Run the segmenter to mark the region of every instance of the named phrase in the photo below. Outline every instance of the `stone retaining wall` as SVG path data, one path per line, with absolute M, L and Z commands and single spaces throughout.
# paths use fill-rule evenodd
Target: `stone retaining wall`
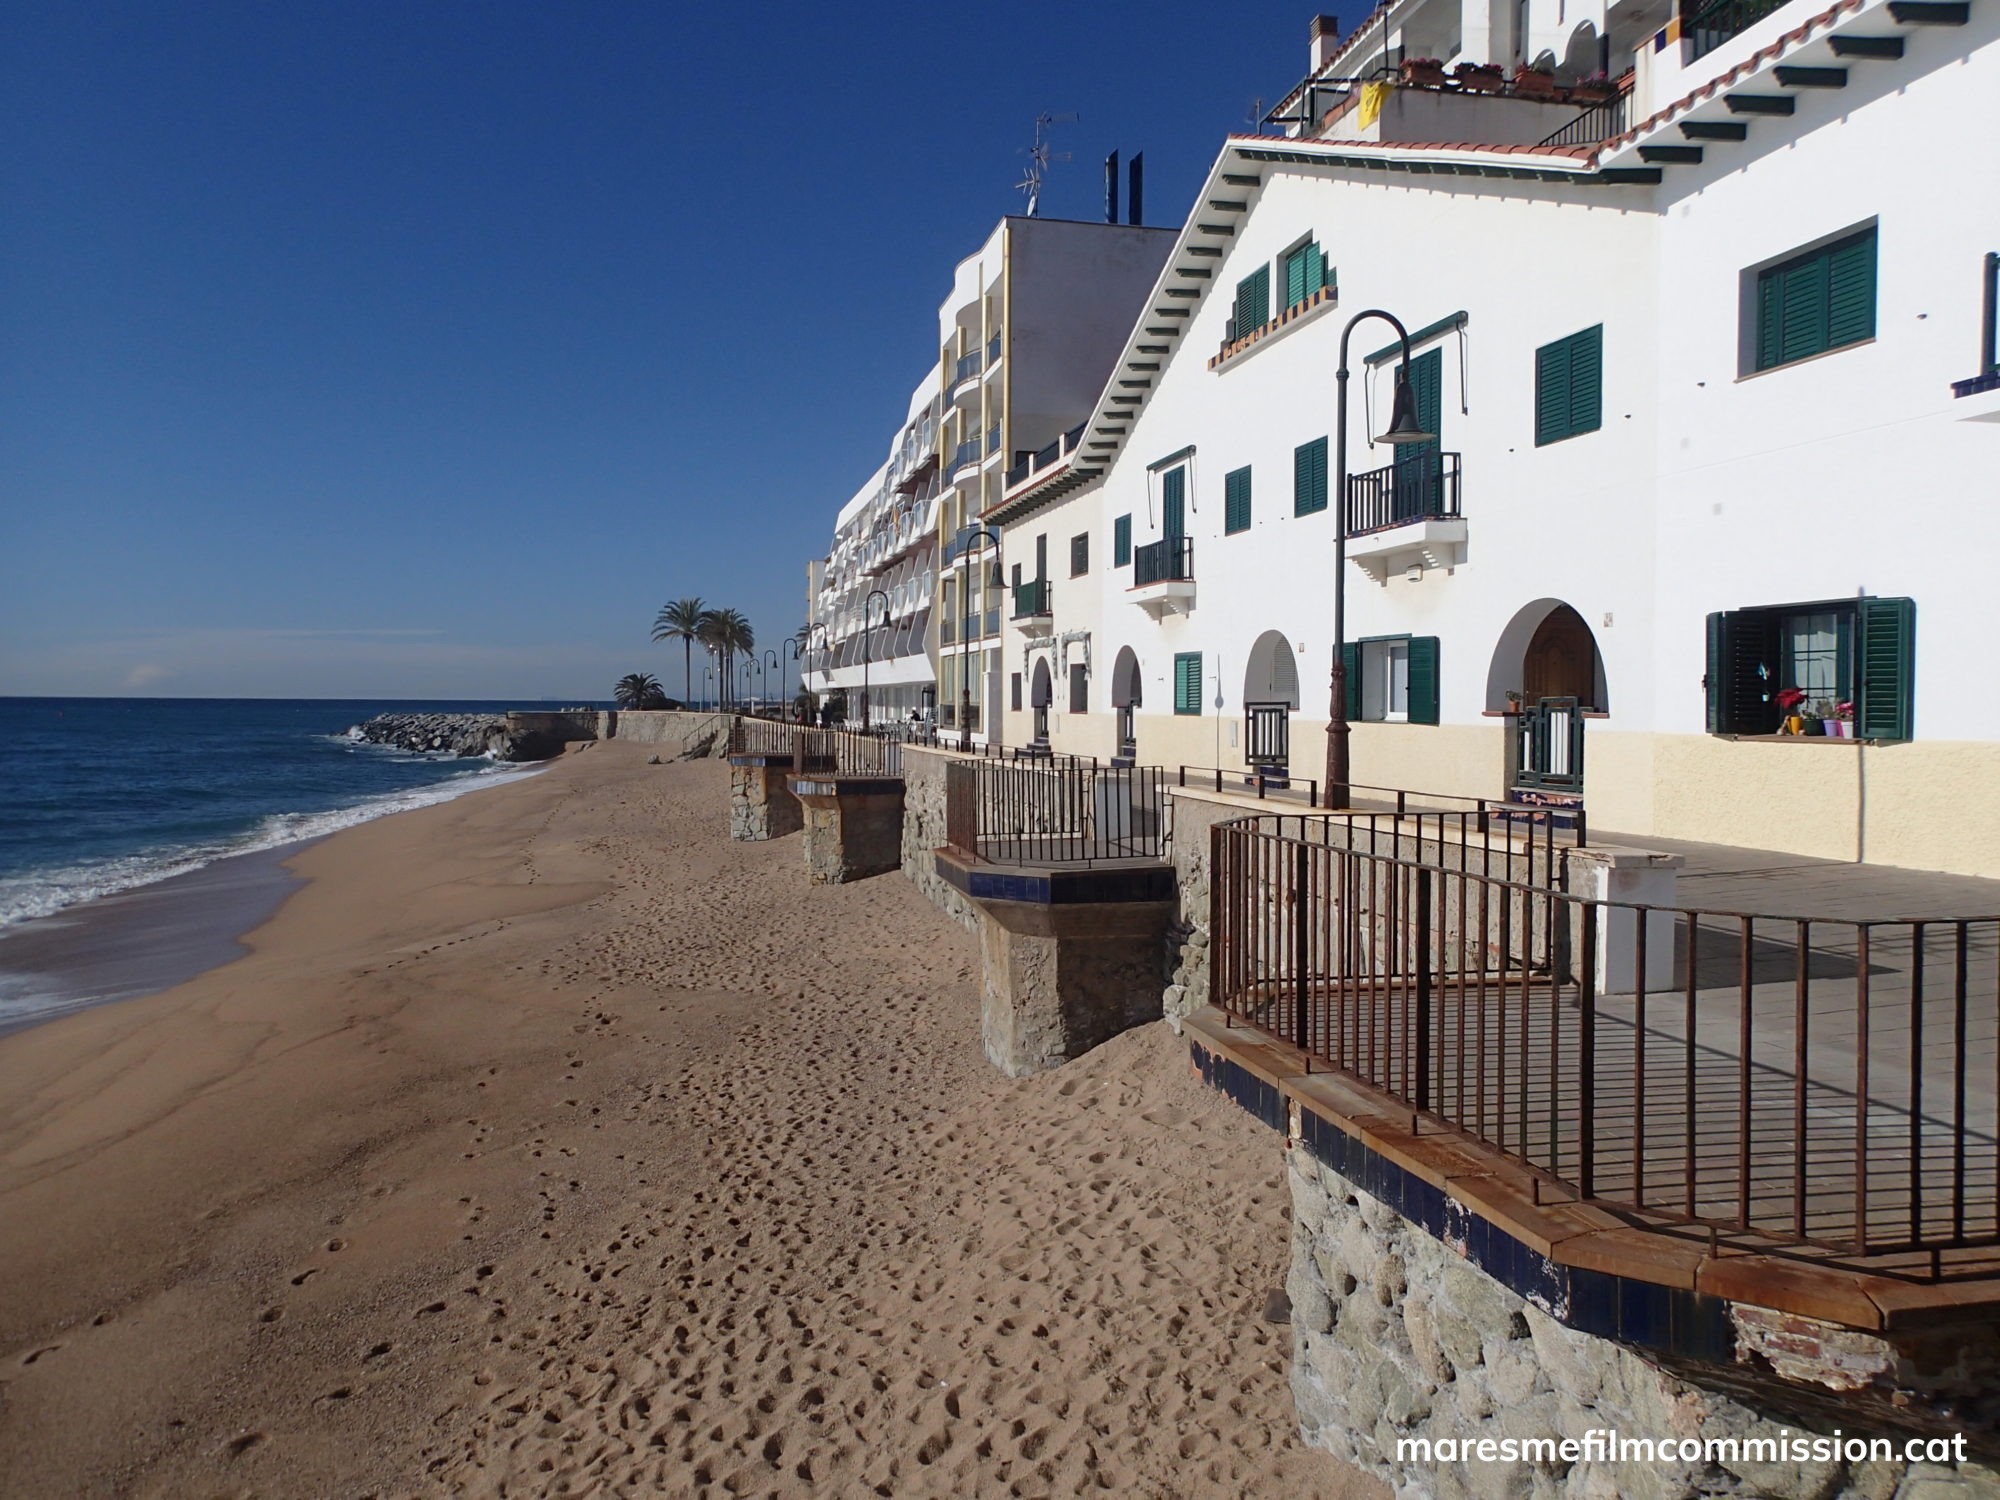
M 937 876 L 933 852 L 946 843 L 945 768 L 957 754 L 928 747 L 905 745 L 900 752 L 905 794 L 903 815 L 901 869 L 917 888 L 950 917 L 970 930 L 978 930 L 978 914 L 969 898 Z
M 613 736 L 619 739 L 660 746 L 663 752 L 686 758 L 718 758 L 726 755 L 731 716 L 719 713 L 678 710 L 626 710 L 614 714 Z

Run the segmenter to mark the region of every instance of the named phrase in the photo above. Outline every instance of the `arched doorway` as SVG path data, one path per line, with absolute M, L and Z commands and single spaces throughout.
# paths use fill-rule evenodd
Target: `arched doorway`
M 1574 801 L 1582 795 L 1584 780 L 1584 729 L 1587 715 L 1609 710 L 1604 664 L 1589 626 L 1575 608 L 1560 599 L 1540 599 L 1522 607 L 1501 633 L 1488 674 L 1488 708 L 1508 713 L 1509 786 L 1515 793 L 1559 801 Z
M 1584 708 L 1597 710 L 1598 658 L 1593 635 L 1579 614 L 1567 604 L 1560 604 L 1544 617 L 1531 636 L 1523 656 L 1522 685 L 1523 699 L 1530 704 L 1548 698 L 1573 698 Z
M 1049 736 L 1049 710 L 1052 697 L 1052 680 L 1048 660 L 1042 659 L 1036 662 L 1031 681 L 1031 707 L 1033 711 L 1033 738 L 1037 743 L 1046 744 Z
M 1247 657 L 1243 697 L 1246 719 L 1246 761 L 1253 766 L 1282 770 L 1289 764 L 1289 716 L 1300 707 L 1299 681 L 1296 659 L 1289 641 L 1282 633 L 1271 629 L 1258 637 Z
M 1130 763 L 1136 759 L 1136 714 L 1142 703 L 1142 686 L 1139 665 L 1136 654 L 1130 646 L 1121 648 L 1114 665 L 1112 685 L 1112 702 L 1117 715 L 1118 759 Z

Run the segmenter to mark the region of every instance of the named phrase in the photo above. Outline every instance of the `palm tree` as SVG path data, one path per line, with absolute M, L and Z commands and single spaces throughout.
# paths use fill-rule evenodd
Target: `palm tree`
M 707 611 L 700 639 L 718 654 L 718 680 L 723 684 L 724 702 L 733 702 L 733 678 L 736 655 L 752 651 L 755 643 L 754 629 L 746 616 L 733 608 Z
M 619 680 L 614 689 L 614 699 L 621 709 L 642 709 L 663 706 L 667 700 L 661 684 L 650 673 L 636 672 L 627 674 Z
M 656 642 L 680 639 L 684 647 L 684 699 L 692 702 L 691 647 L 698 640 L 705 640 L 703 631 L 710 612 L 698 596 L 673 601 L 662 607 L 655 620 L 651 639 Z

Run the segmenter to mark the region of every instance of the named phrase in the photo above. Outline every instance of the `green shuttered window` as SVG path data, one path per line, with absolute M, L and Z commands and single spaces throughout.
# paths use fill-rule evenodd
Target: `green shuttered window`
M 1232 534 L 1247 530 L 1251 523 L 1251 466 L 1244 466 L 1225 475 L 1225 534 Z
M 1071 563 L 1070 574 L 1073 578 L 1088 571 L 1089 563 L 1089 533 L 1074 535 L 1071 542 Z
M 1132 561 L 1132 518 L 1129 514 L 1115 518 L 1113 536 L 1113 567 L 1127 567 Z
M 1309 241 L 1286 254 L 1283 260 L 1285 304 L 1288 308 L 1299 306 L 1324 288 L 1328 281 L 1323 252 L 1315 242 Z
M 1405 722 L 1436 726 L 1440 721 L 1440 643 L 1437 637 L 1398 636 L 1377 638 L 1342 645 L 1347 717 L 1354 722 Z
M 1767 370 L 1874 337 L 1877 269 L 1877 235 L 1874 225 L 1861 232 L 1759 271 L 1756 289 L 1756 370 Z
M 1768 607 L 1711 613 L 1706 620 L 1705 722 L 1709 734 L 1758 736 L 1779 733 L 1783 715 L 1776 698 L 1780 691 L 1794 686 L 1806 694 L 1803 709 L 1823 715 L 1851 702 L 1854 736 L 1896 742 L 1913 738 L 1915 602 L 1907 598 L 1864 598 L 1823 603 Z
M 1199 715 L 1202 710 L 1201 699 L 1203 680 L 1201 652 L 1177 653 L 1174 659 L 1174 712 L 1178 715 Z
M 1270 320 L 1270 268 L 1266 264 L 1238 283 L 1234 311 L 1234 333 L 1239 339 Z
M 1300 516 L 1326 510 L 1328 502 L 1328 441 L 1322 436 L 1296 448 L 1294 463 L 1294 514 Z
M 1541 347 L 1536 352 L 1536 445 L 1542 446 L 1601 429 L 1602 421 L 1602 324 Z

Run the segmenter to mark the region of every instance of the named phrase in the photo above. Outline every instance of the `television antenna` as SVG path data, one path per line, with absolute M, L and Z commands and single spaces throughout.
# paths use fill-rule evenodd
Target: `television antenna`
M 1022 179 L 1015 186 L 1027 196 L 1026 217 L 1039 217 L 1039 198 L 1045 173 L 1052 163 L 1071 161 L 1072 152 L 1053 152 L 1049 136 L 1052 127 L 1058 124 L 1075 122 L 1078 117 L 1074 112 L 1053 114 L 1044 112 L 1036 117 L 1034 145 L 1027 150 L 1030 160 Z

